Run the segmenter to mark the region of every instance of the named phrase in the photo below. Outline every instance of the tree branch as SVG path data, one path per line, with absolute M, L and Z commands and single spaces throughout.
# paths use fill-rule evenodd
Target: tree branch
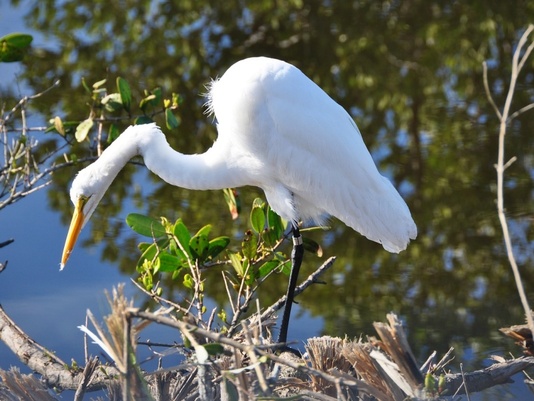
M 507 128 L 507 124 L 516 113 L 509 117 L 511 104 L 514 94 L 518 76 L 524 64 L 534 47 L 534 42 L 528 47 L 520 59 L 521 53 L 529 35 L 534 29 L 534 24 L 529 26 L 519 40 L 517 47 L 513 55 L 512 70 L 509 87 L 502 113 L 498 109 L 494 102 L 490 92 L 487 80 L 487 68 L 485 63 L 483 64 L 484 68 L 484 85 L 489 102 L 495 110 L 496 114 L 500 121 L 498 147 L 498 160 L 495 167 L 497 172 L 497 203 L 498 215 L 502 230 L 506 249 L 509 262 L 513 272 L 516 285 L 527 320 L 530 329 L 534 334 L 534 321 L 530 312 L 530 308 L 522 282 L 521 277 L 514 254 L 510 235 L 504 208 L 504 172 L 510 163 L 505 164 L 504 160 L 505 146 L 505 139 Z M 518 115 L 527 109 L 527 106 L 519 110 Z
M 84 372 L 80 369 L 72 369 L 53 352 L 43 347 L 33 340 L 14 323 L 5 312 L 0 304 L 0 338 L 11 350 L 19 359 L 25 365 L 42 376 L 47 385 L 52 388 L 76 390 L 81 387 L 85 387 L 85 391 L 93 391 L 104 389 L 111 379 L 119 373 L 114 367 L 99 365 L 102 368 L 95 371 L 90 382 L 84 386 Z
M 484 369 L 468 373 L 449 374 L 445 375 L 445 382 L 446 382 L 444 395 L 450 395 L 456 392 L 459 394 L 466 394 L 466 388 L 469 393 L 478 392 L 500 384 L 511 383 L 510 377 L 527 368 L 534 366 L 534 357 L 523 357 L 494 364 Z

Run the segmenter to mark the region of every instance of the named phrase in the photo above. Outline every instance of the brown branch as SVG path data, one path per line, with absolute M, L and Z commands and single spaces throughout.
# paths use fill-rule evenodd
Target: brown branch
M 274 362 L 284 365 L 308 374 L 317 376 L 333 382 L 339 380 L 341 384 L 349 386 L 358 386 L 361 381 L 355 378 L 345 379 L 337 378 L 325 372 L 322 372 L 304 365 L 275 355 L 265 350 L 276 346 L 272 344 L 265 346 L 261 346 L 248 344 L 244 344 L 240 342 L 227 337 L 221 333 L 213 332 L 194 326 L 179 320 L 175 320 L 168 317 L 159 315 L 152 313 L 132 308 L 127 311 L 131 316 L 149 320 L 154 322 L 179 329 L 182 332 L 191 332 L 211 340 L 217 343 L 223 344 L 246 353 L 254 351 L 260 355 L 265 356 Z
M 497 385 L 513 382 L 510 377 L 527 368 L 534 366 L 534 357 L 523 357 L 494 364 L 484 369 L 468 373 L 449 374 L 445 375 L 445 391 L 441 393 L 444 395 L 451 395 L 458 391 L 458 394 L 465 394 L 466 390 L 470 393 L 478 392 Z
M 310 285 L 318 283 L 318 278 L 323 274 L 331 267 L 332 267 L 337 257 L 331 257 L 323 263 L 318 269 L 308 276 L 309 277 L 296 287 L 295 292 L 295 296 L 300 294 L 307 289 Z M 270 317 L 277 311 L 284 307 L 286 300 L 286 296 L 284 295 L 277 301 L 263 312 L 261 316 L 262 321 Z
M 5 312 L 0 304 L 0 340 L 4 342 L 19 359 L 24 364 L 37 373 L 41 375 L 48 386 L 59 389 L 77 390 L 85 379 L 84 372 L 80 369 L 72 369 L 51 351 L 43 347 L 33 340 L 16 325 Z M 85 386 L 85 391 L 94 391 L 104 389 L 106 386 L 118 373 L 116 369 L 112 367 L 100 365 L 101 369 L 97 370 L 93 373 L 92 380 Z
M 62 360 L 27 336 L 5 313 L 0 305 L 0 338 L 29 368 L 42 375 L 47 386 L 62 390 L 69 389 L 78 391 L 78 399 L 87 391 L 98 390 L 118 382 L 115 377 L 119 374 L 116 369 L 99 365 L 96 359 L 91 360 L 85 369 L 70 369 Z M 139 318 L 176 328 L 195 337 L 202 337 L 238 350 L 256 358 L 256 355 L 264 357 L 274 362 L 305 374 L 323 379 L 335 385 L 339 392 L 342 385 L 371 394 L 375 391 L 373 384 L 357 378 L 349 374 L 334 370 L 322 371 L 303 364 L 299 359 L 295 361 L 275 355 L 269 351 L 276 346 L 271 344 L 261 345 L 247 344 L 227 337 L 220 333 L 209 331 L 169 317 L 132 308 L 124 309 L 126 319 Z M 441 395 L 452 394 L 456 391 L 462 393 L 466 391 L 475 392 L 497 385 L 510 382 L 510 377 L 518 372 L 534 365 L 534 357 L 525 357 L 498 363 L 485 369 L 465 374 L 445 374 L 445 386 Z M 414 395 L 419 390 L 412 388 Z M 256 365 L 262 359 L 257 358 Z M 269 386 L 265 382 L 263 387 Z M 108 371 L 103 373 L 103 368 Z M 411 384 L 418 387 L 416 383 Z
M 85 367 L 83 371 L 83 376 L 75 393 L 74 401 L 82 401 L 87 389 L 93 378 L 94 373 L 100 365 L 98 358 L 95 357 L 88 360 Z

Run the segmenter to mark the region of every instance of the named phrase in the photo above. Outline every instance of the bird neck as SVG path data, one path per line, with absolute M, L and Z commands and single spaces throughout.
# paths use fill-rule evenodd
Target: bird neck
M 188 189 L 198 190 L 219 189 L 241 186 L 245 184 L 238 170 L 230 167 L 227 161 L 227 153 L 225 147 L 216 142 L 208 151 L 202 154 L 185 155 L 172 149 L 160 129 L 154 124 L 131 126 L 113 142 L 108 149 L 114 148 L 116 152 L 108 152 L 115 155 L 115 160 L 125 164 L 134 156 L 141 155 L 148 169 L 170 184 Z M 101 159 L 105 157 L 107 152 L 103 152 Z

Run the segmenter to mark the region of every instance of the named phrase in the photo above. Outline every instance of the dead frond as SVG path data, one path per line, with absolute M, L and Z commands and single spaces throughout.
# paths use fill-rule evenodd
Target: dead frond
M 88 317 L 96 331 L 96 335 L 85 326 L 80 326 L 80 329 L 105 351 L 117 367 L 121 374 L 122 399 L 126 401 L 131 400 L 152 400 L 148 387 L 139 366 L 136 362 L 136 341 L 138 330 L 132 326 L 132 320 L 128 312 L 131 308 L 133 303 L 127 299 L 124 293 L 124 285 L 120 285 L 116 288 L 114 288 L 111 296 L 106 293 L 111 309 L 111 313 L 103 319 L 107 328 L 107 332 L 102 328 L 90 311 L 87 312 Z
M 33 401 L 57 401 L 58 399 L 54 397 L 49 393 L 49 389 L 33 375 L 27 374 L 21 374 L 17 368 L 12 368 L 8 371 L 0 370 L 0 399 L 6 401 L 32 400 Z
M 345 373 L 349 373 L 352 369 L 352 365 L 345 357 L 342 351 L 346 341 L 341 339 L 327 336 L 310 338 L 305 347 L 310 365 L 314 369 L 329 373 L 335 370 Z M 333 396 L 335 396 L 337 392 L 335 384 L 320 377 L 311 376 L 312 390 Z

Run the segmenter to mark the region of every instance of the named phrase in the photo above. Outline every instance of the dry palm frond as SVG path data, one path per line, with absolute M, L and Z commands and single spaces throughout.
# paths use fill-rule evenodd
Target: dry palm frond
M 111 309 L 111 313 L 104 318 L 107 329 L 107 334 L 101 327 L 91 312 L 87 311 L 88 317 L 98 334 L 91 332 L 86 326 L 78 326 L 85 333 L 106 352 L 116 365 L 121 374 L 122 396 L 123 400 L 152 400 L 145 381 L 136 360 L 135 352 L 136 346 L 137 329 L 132 327 L 131 320 L 128 311 L 132 306 L 132 302 L 127 300 L 124 294 L 124 286 L 120 285 L 113 289 L 112 296 L 106 293 Z
M 410 347 L 401 322 L 395 314 L 389 313 L 387 316 L 388 323 L 378 322 L 374 323 L 374 327 L 380 337 L 381 341 L 377 344 L 391 359 L 397 366 L 402 376 L 407 381 L 410 388 L 415 389 L 423 383 L 423 377 L 417 366 L 415 359 Z
M 309 363 L 313 369 L 329 373 L 335 370 L 345 373 L 349 373 L 352 369 L 352 365 L 345 357 L 342 352 L 345 341 L 339 338 L 326 336 L 310 338 L 305 346 L 308 356 Z M 313 391 L 318 391 L 333 396 L 337 393 L 334 383 L 327 381 L 320 377 L 312 376 L 311 377 Z
M 369 343 L 365 343 L 359 340 L 357 341 L 351 341 L 344 344 L 342 351 L 343 356 L 351 363 L 355 370 L 358 377 L 364 382 L 368 384 L 371 388 L 375 390 L 372 396 L 382 401 L 394 401 L 400 397 L 404 397 L 404 394 L 398 390 L 396 386 L 392 388 L 376 360 L 371 356 L 371 352 L 376 349 Z
M 347 342 L 343 349 L 343 354 L 352 364 L 358 376 L 373 389 L 373 394 L 369 394 L 378 399 L 386 401 L 404 400 L 407 396 L 416 397 L 419 393 L 423 380 L 422 375 L 418 369 L 412 352 L 408 344 L 406 336 L 401 323 L 395 314 L 387 314 L 388 323 L 376 322 L 374 326 L 381 340 L 371 338 L 369 342 L 364 343 L 360 341 Z M 376 392 L 381 393 L 378 397 Z
M 50 394 L 48 388 L 41 383 L 34 375 L 22 374 L 20 372 L 17 368 L 12 368 L 8 371 L 0 370 L 0 399 L 4 401 L 17 401 L 22 400 L 45 401 L 57 401 L 57 399 Z

